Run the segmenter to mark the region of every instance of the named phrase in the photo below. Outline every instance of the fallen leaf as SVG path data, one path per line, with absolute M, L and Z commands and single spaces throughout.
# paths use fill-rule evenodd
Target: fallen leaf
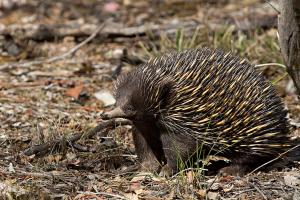
M 123 195 L 127 198 L 126 199 L 134 200 L 138 200 L 139 198 L 138 199 L 138 194 L 132 193 L 126 193 Z
M 235 178 L 234 176 L 223 176 L 219 178 L 219 182 L 230 182 L 236 179 Z
M 67 160 L 69 161 L 73 160 L 78 156 L 74 153 L 67 153 L 66 156 Z
M 230 192 L 234 187 L 234 185 L 231 185 L 227 188 L 223 188 L 223 191 L 226 192 Z
M 196 193 L 202 198 L 200 199 L 205 199 L 207 193 L 206 190 L 202 189 L 198 190 Z
M 215 200 L 220 198 L 220 194 L 217 192 L 208 192 L 207 195 L 207 199 L 211 200 Z
M 223 189 L 222 188 L 221 184 L 219 183 L 214 183 L 210 186 L 210 190 L 215 191 Z
M 78 98 L 83 89 L 83 84 L 79 84 L 81 85 L 78 85 L 73 88 L 71 88 L 66 91 L 66 95 L 72 97 L 76 99 Z
M 139 182 L 132 182 L 129 187 L 127 191 L 130 192 L 135 192 L 135 191 L 140 189 L 141 187 L 141 183 Z
M 189 184 L 193 183 L 194 177 L 194 172 L 192 171 L 188 171 L 186 175 L 187 179 L 187 181 Z
M 49 155 L 45 157 L 45 159 L 47 162 L 48 163 L 59 162 L 62 158 L 62 156 L 60 155 Z
M 92 199 L 99 200 L 103 200 L 103 198 L 96 195 L 97 194 L 91 194 L 85 193 L 83 194 L 79 194 L 73 198 L 75 199 L 73 200 L 88 200 Z

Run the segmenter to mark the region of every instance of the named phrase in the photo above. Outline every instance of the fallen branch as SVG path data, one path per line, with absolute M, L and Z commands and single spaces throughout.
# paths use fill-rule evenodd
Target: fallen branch
M 80 43 L 72 48 L 64 54 L 56 56 L 43 60 L 38 60 L 20 63 L 19 62 L 13 63 L 9 63 L 2 65 L 0 65 L 0 70 L 6 69 L 6 68 L 18 66 L 21 67 L 28 67 L 28 66 L 41 64 L 48 63 L 52 63 L 57 61 L 62 60 L 72 55 L 77 51 L 83 46 L 85 45 L 97 36 L 103 29 L 106 25 L 106 23 L 104 23 L 98 27 L 90 36 Z
M 111 129 L 117 126 L 122 125 L 130 125 L 131 121 L 123 119 L 112 119 L 103 122 L 98 125 L 94 128 L 85 133 L 77 133 L 64 137 L 60 139 L 53 140 L 43 144 L 37 145 L 35 145 L 23 151 L 23 154 L 28 156 L 36 154 L 39 155 L 43 155 L 54 150 L 55 149 L 65 143 L 65 144 L 72 145 L 72 144 L 80 139 L 85 139 L 90 138 L 97 134 L 97 133 L 101 132 L 101 133 L 100 137 L 104 137 L 107 135 L 107 131 L 102 131 L 106 129 Z
M 222 27 L 226 24 L 235 26 L 236 30 L 244 31 L 253 30 L 259 28 L 268 28 L 276 26 L 277 18 L 277 13 L 272 10 L 272 12 L 262 11 L 264 12 L 252 12 L 244 14 L 239 11 L 231 13 L 226 20 L 222 19 L 218 20 L 218 22 L 207 24 L 196 20 L 190 19 L 187 21 L 179 21 L 171 24 L 169 20 L 164 21 L 160 24 L 151 23 L 139 26 L 125 27 L 124 24 L 116 23 L 109 23 L 109 26 L 106 26 L 101 33 L 109 38 L 131 37 L 142 36 L 148 33 L 155 37 L 160 36 L 162 32 L 170 34 L 177 32 L 179 28 L 185 29 L 187 33 L 190 31 L 198 29 L 207 29 L 208 26 L 213 31 Z M 40 41 L 56 39 L 67 37 L 86 37 L 92 34 L 99 25 L 93 24 L 89 24 L 68 23 L 59 25 L 53 24 L 14 24 L 5 26 L 5 25 L 0 26 L 0 35 L 6 35 L 20 39 L 23 39 Z
M 187 33 L 193 33 L 197 28 L 199 31 L 209 29 L 214 32 L 225 26 L 223 24 L 234 25 L 235 31 L 245 31 L 254 30 L 258 28 L 269 28 L 275 26 L 274 21 L 276 21 L 276 15 L 270 14 L 265 14 L 263 15 L 254 15 L 243 17 L 232 17 L 232 19 L 227 22 L 221 21 L 217 23 L 210 23 L 208 24 L 200 22 L 196 20 L 184 21 L 179 21 L 175 23 L 171 23 L 167 21 L 160 24 L 149 24 L 138 26 L 126 27 L 122 24 L 113 23 L 106 21 L 99 27 L 95 24 L 67 24 L 57 25 L 35 24 L 30 24 L 20 25 L 16 24 L 5 26 L 0 26 L 0 35 L 5 35 L 23 40 L 23 39 L 30 40 L 38 40 L 42 41 L 56 38 L 73 37 L 85 37 L 90 36 L 85 40 L 77 45 L 64 54 L 43 60 L 39 60 L 26 62 L 7 63 L 0 66 L 0 71 L 12 67 L 27 67 L 33 65 L 56 62 L 65 58 L 75 53 L 80 48 L 96 37 L 101 35 L 102 38 L 107 37 L 107 38 L 144 36 L 148 33 L 155 37 L 159 37 L 163 33 L 170 35 L 175 34 L 179 29 L 183 29 Z
M 0 174 L 14 176 L 27 176 L 37 178 L 45 178 L 52 179 L 54 177 L 53 173 L 45 172 L 40 173 L 38 172 L 30 172 L 22 171 L 10 172 L 2 170 L 0 170 Z
M 250 181 L 250 186 L 251 184 L 262 197 L 264 200 L 268 200 L 268 198 L 266 196 L 255 183 L 251 183 Z
M 56 25 L 48 24 L 28 24 L 22 25 L 16 24 L 5 26 L 0 27 L 0 35 L 5 35 L 14 37 L 19 39 L 23 39 L 41 41 L 54 39 L 58 39 L 66 37 L 86 37 L 92 34 L 98 26 L 97 24 L 78 24 L 71 23 L 67 24 Z M 167 22 L 163 24 L 154 24 L 152 23 L 144 25 L 138 26 L 126 27 L 122 24 L 116 23 L 111 23 L 102 30 L 101 36 L 105 35 L 110 38 L 123 37 L 133 37 L 145 35 L 146 33 L 150 32 L 157 36 L 161 33 L 161 31 L 169 33 L 175 33 L 180 28 L 184 28 L 188 29 L 191 28 L 195 29 L 199 25 L 204 28 L 204 24 L 194 21 L 182 21 L 174 24 Z
M 113 197 L 117 199 L 122 199 L 127 200 L 127 198 L 123 196 L 116 194 L 105 192 L 84 192 L 78 191 L 79 195 L 77 195 L 74 199 L 74 200 L 85 199 L 84 197 L 91 197 L 91 196 L 88 196 L 90 195 L 94 195 L 96 196 L 92 196 L 93 198 L 98 198 L 96 195 L 101 195 L 106 196 Z M 101 199 L 103 198 L 99 198 L 100 199 Z

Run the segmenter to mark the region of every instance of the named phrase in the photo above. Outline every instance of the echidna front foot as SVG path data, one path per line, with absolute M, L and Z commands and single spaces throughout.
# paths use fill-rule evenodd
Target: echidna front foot
M 138 157 L 140 165 L 140 171 L 151 172 L 155 173 L 159 172 L 160 168 L 161 168 L 161 164 L 163 161 L 163 152 L 161 143 L 159 139 L 159 137 L 155 137 L 154 133 L 156 132 L 151 130 L 154 128 L 148 126 L 148 128 L 146 123 L 146 125 L 138 127 L 133 127 L 133 137 L 135 148 L 136 153 Z
M 163 166 L 160 175 L 167 176 L 165 177 L 172 175 L 180 170 L 181 168 L 186 166 L 187 162 L 191 156 L 195 153 L 195 149 L 197 149 L 197 142 L 192 138 L 182 135 L 178 134 L 164 133 L 161 135 L 161 139 L 163 146 L 163 148 L 167 164 Z
M 224 176 L 238 176 L 240 177 L 245 175 L 247 170 L 246 171 L 247 167 L 246 166 L 239 164 L 232 164 L 232 165 L 225 167 L 221 168 L 219 171 L 219 175 Z
M 158 173 L 160 168 L 161 168 L 161 164 L 156 160 L 146 159 L 148 160 L 143 160 L 140 164 L 140 169 L 139 169 L 140 171 L 147 172 Z
M 173 176 L 174 170 L 167 164 L 165 165 L 161 168 L 160 174 L 159 172 L 159 176 L 168 178 L 169 176 L 170 178 L 172 174 Z

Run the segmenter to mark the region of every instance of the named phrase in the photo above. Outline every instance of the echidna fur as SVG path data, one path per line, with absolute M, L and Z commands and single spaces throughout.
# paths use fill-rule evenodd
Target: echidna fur
M 229 153 L 234 152 L 273 158 L 291 147 L 289 140 L 290 126 L 286 117 L 287 113 L 281 100 L 271 83 L 264 78 L 248 61 L 218 50 L 211 50 L 206 48 L 188 50 L 178 53 L 172 53 L 152 59 L 128 73 L 119 77 L 116 84 L 116 92 L 117 106 L 121 107 L 125 113 L 134 113 L 133 121 L 147 121 L 148 117 L 154 119 L 158 129 L 166 133 L 194 139 L 206 147 L 217 153 Z

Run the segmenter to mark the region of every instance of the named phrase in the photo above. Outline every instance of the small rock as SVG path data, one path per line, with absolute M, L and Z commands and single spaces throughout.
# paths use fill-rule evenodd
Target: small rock
M 210 188 L 210 190 L 216 191 L 222 189 L 222 187 L 220 183 L 213 183 Z
M 112 94 L 108 91 L 106 90 L 103 90 L 99 91 L 95 93 L 94 94 L 95 97 L 99 100 L 103 102 L 105 107 L 108 106 L 114 105 L 116 101 Z
M 299 200 L 300 198 L 300 193 L 297 189 L 294 193 L 293 198 L 293 200 Z
M 96 174 L 91 174 L 87 175 L 87 178 L 90 180 L 95 180 L 100 179 L 100 176 Z
M 16 172 L 15 171 L 12 163 L 9 163 L 8 171 L 12 173 Z
M 66 154 L 67 160 L 69 160 L 70 161 L 76 158 L 76 154 L 72 153 L 68 153 Z
M 123 55 L 124 50 L 120 48 L 112 50 L 111 50 L 106 53 L 105 56 L 106 58 L 111 59 L 120 59 Z
M 300 174 L 296 172 L 288 172 L 284 173 L 284 181 L 286 185 L 291 186 L 300 186 Z
M 208 192 L 207 195 L 207 199 L 212 200 L 216 200 L 220 199 L 220 194 L 217 192 Z

